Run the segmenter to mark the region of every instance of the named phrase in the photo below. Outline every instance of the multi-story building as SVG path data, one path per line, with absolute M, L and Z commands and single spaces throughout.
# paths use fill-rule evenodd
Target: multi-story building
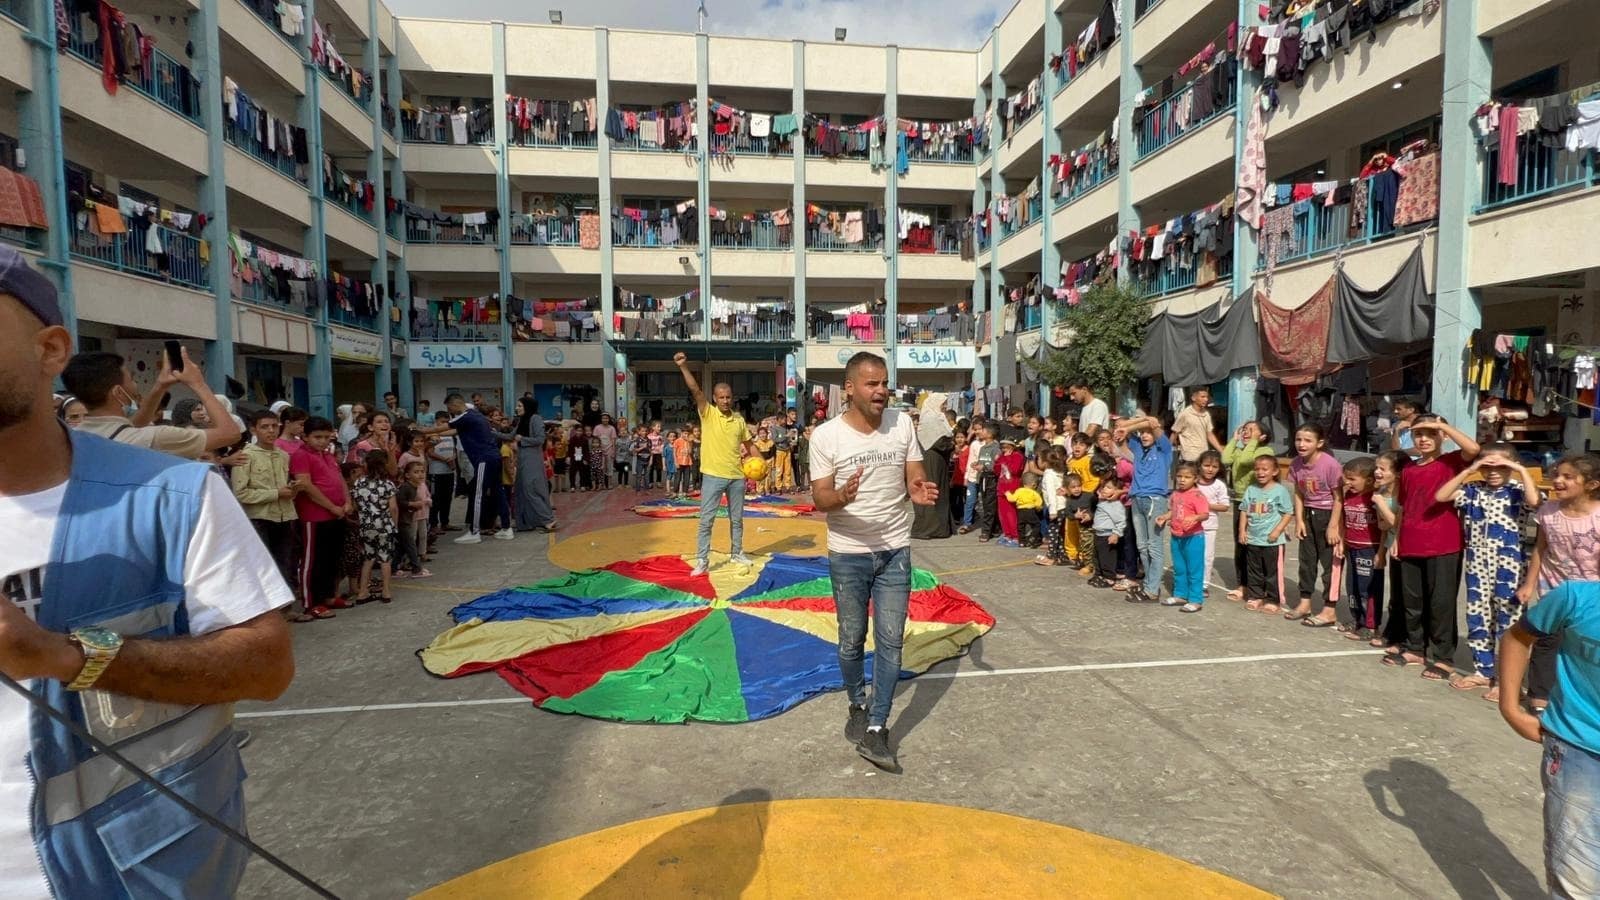
M 1435 404 L 1457 418 L 1471 414 L 1458 360 L 1475 326 L 1600 344 L 1600 253 L 1581 227 L 1600 212 L 1593 152 L 1547 149 L 1535 133 L 1517 139 L 1521 163 L 1508 169 L 1472 129 L 1481 103 L 1569 92 L 1600 77 L 1589 35 L 1596 0 L 1417 0 L 1276 84 L 1264 145 L 1268 183 L 1325 187 L 1267 241 L 1234 218 L 1211 230 L 1216 254 L 1134 260 L 1134 233 L 1182 229 L 1234 192 L 1264 74 L 1211 57 L 1263 24 L 1260 4 L 1228 0 L 1019 0 L 976 52 L 539 25 L 396 18 L 377 0 L 153 0 L 134 11 L 71 15 L 61 31 L 49 0 L 0 0 L 0 77 L 17 99 L 0 107 L 0 164 L 38 181 L 49 224 L 0 225 L 0 239 L 24 244 L 65 288 L 81 345 L 118 348 L 144 361 L 164 337 L 182 337 L 257 398 L 284 396 L 319 411 L 396 387 L 405 407 L 459 388 L 503 396 L 528 390 L 563 410 L 591 401 L 658 414 L 680 394 L 668 358 L 682 348 L 746 394 L 781 394 L 788 367 L 806 383 L 839 382 L 844 359 L 860 348 L 886 353 L 897 385 L 1014 388 L 1013 398 L 1033 395 L 1015 358 L 1069 338 L 1053 325 L 1092 260 L 1148 293 L 1154 312 L 1188 313 L 1267 284 L 1276 303 L 1294 307 L 1339 269 L 1361 285 L 1380 286 L 1420 243 L 1437 312 L 1435 352 L 1423 367 Z M 1419 139 L 1438 149 L 1439 191 L 1433 212 L 1400 226 L 1343 198 L 1375 153 L 1396 153 Z M 1251 370 L 1229 378 L 1233 417 L 1250 414 Z

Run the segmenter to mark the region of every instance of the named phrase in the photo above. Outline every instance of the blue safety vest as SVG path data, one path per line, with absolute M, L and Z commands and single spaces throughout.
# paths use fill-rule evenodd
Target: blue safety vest
M 208 466 L 73 431 L 71 472 L 53 539 L 38 617 L 41 626 L 60 633 L 95 624 L 126 636 L 172 637 L 188 634 L 184 580 L 185 558 L 201 509 Z M 28 762 L 36 783 L 32 809 L 32 827 L 39 858 L 56 898 L 227 897 L 237 892 L 248 852 L 35 709 L 31 715 L 31 746 Z M 33 682 L 32 691 L 200 808 L 236 828 L 244 829 L 243 767 L 232 735 L 232 705 L 189 707 L 148 702 L 95 691 L 74 694 L 54 679 Z

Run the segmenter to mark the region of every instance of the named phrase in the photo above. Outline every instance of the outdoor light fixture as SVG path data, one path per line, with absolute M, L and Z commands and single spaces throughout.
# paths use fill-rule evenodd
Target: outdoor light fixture
M 691 259 L 687 256 L 680 256 L 678 259 L 678 263 L 685 266 L 689 265 Z
M 554 25 L 561 25 L 563 20 L 563 15 L 561 10 L 557 9 L 552 9 L 548 12 L 550 23 Z
M 836 27 L 834 31 L 834 36 L 835 40 L 841 42 L 845 40 L 847 32 L 846 28 L 840 27 Z
M 1394 90 L 1399 90 L 1403 88 L 1407 82 L 1404 80 L 1397 80 L 1392 83 L 1391 88 Z

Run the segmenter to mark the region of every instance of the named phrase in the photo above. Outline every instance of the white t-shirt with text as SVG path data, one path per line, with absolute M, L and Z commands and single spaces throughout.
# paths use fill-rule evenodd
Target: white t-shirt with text
M 185 561 L 186 608 L 192 633 L 201 634 L 236 625 L 293 602 L 292 594 L 228 486 L 216 475 L 207 478 L 201 510 Z M 0 690 L 0 899 L 23 900 L 51 897 L 37 858 L 31 831 L 30 805 L 34 788 L 25 758 L 30 748 L 30 703 L 10 690 Z M 44 491 L 20 496 L 0 496 L 0 546 L 6 549 L 0 564 L 0 601 L 9 601 L 36 620 L 41 603 L 55 525 L 67 486 L 66 482 Z
M 909 547 L 913 512 L 906 485 L 906 463 L 922 461 L 922 453 L 911 418 L 894 410 L 886 410 L 878 428 L 868 435 L 860 432 L 841 417 L 833 418 L 815 430 L 810 447 L 810 470 L 813 481 L 832 477 L 836 488 L 842 488 L 858 469 L 864 470 L 856 498 L 845 507 L 827 512 L 828 550 L 840 553 L 865 553 Z

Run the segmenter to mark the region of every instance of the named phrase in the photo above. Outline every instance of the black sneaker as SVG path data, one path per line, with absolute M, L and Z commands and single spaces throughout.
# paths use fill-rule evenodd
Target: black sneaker
M 1108 589 L 1114 586 L 1112 582 L 1100 576 L 1096 575 L 1087 582 L 1087 585 L 1095 588 Z
M 862 740 L 856 744 L 857 753 L 881 770 L 894 774 L 901 774 L 902 770 L 895 756 L 888 747 L 888 733 L 886 728 L 868 729 Z
M 847 722 L 845 728 L 845 738 L 852 743 L 859 744 L 865 737 L 868 725 L 867 707 L 850 704 Z
M 1134 585 L 1126 592 L 1125 601 L 1132 603 L 1150 603 L 1157 602 L 1157 598 L 1152 596 L 1139 585 Z

